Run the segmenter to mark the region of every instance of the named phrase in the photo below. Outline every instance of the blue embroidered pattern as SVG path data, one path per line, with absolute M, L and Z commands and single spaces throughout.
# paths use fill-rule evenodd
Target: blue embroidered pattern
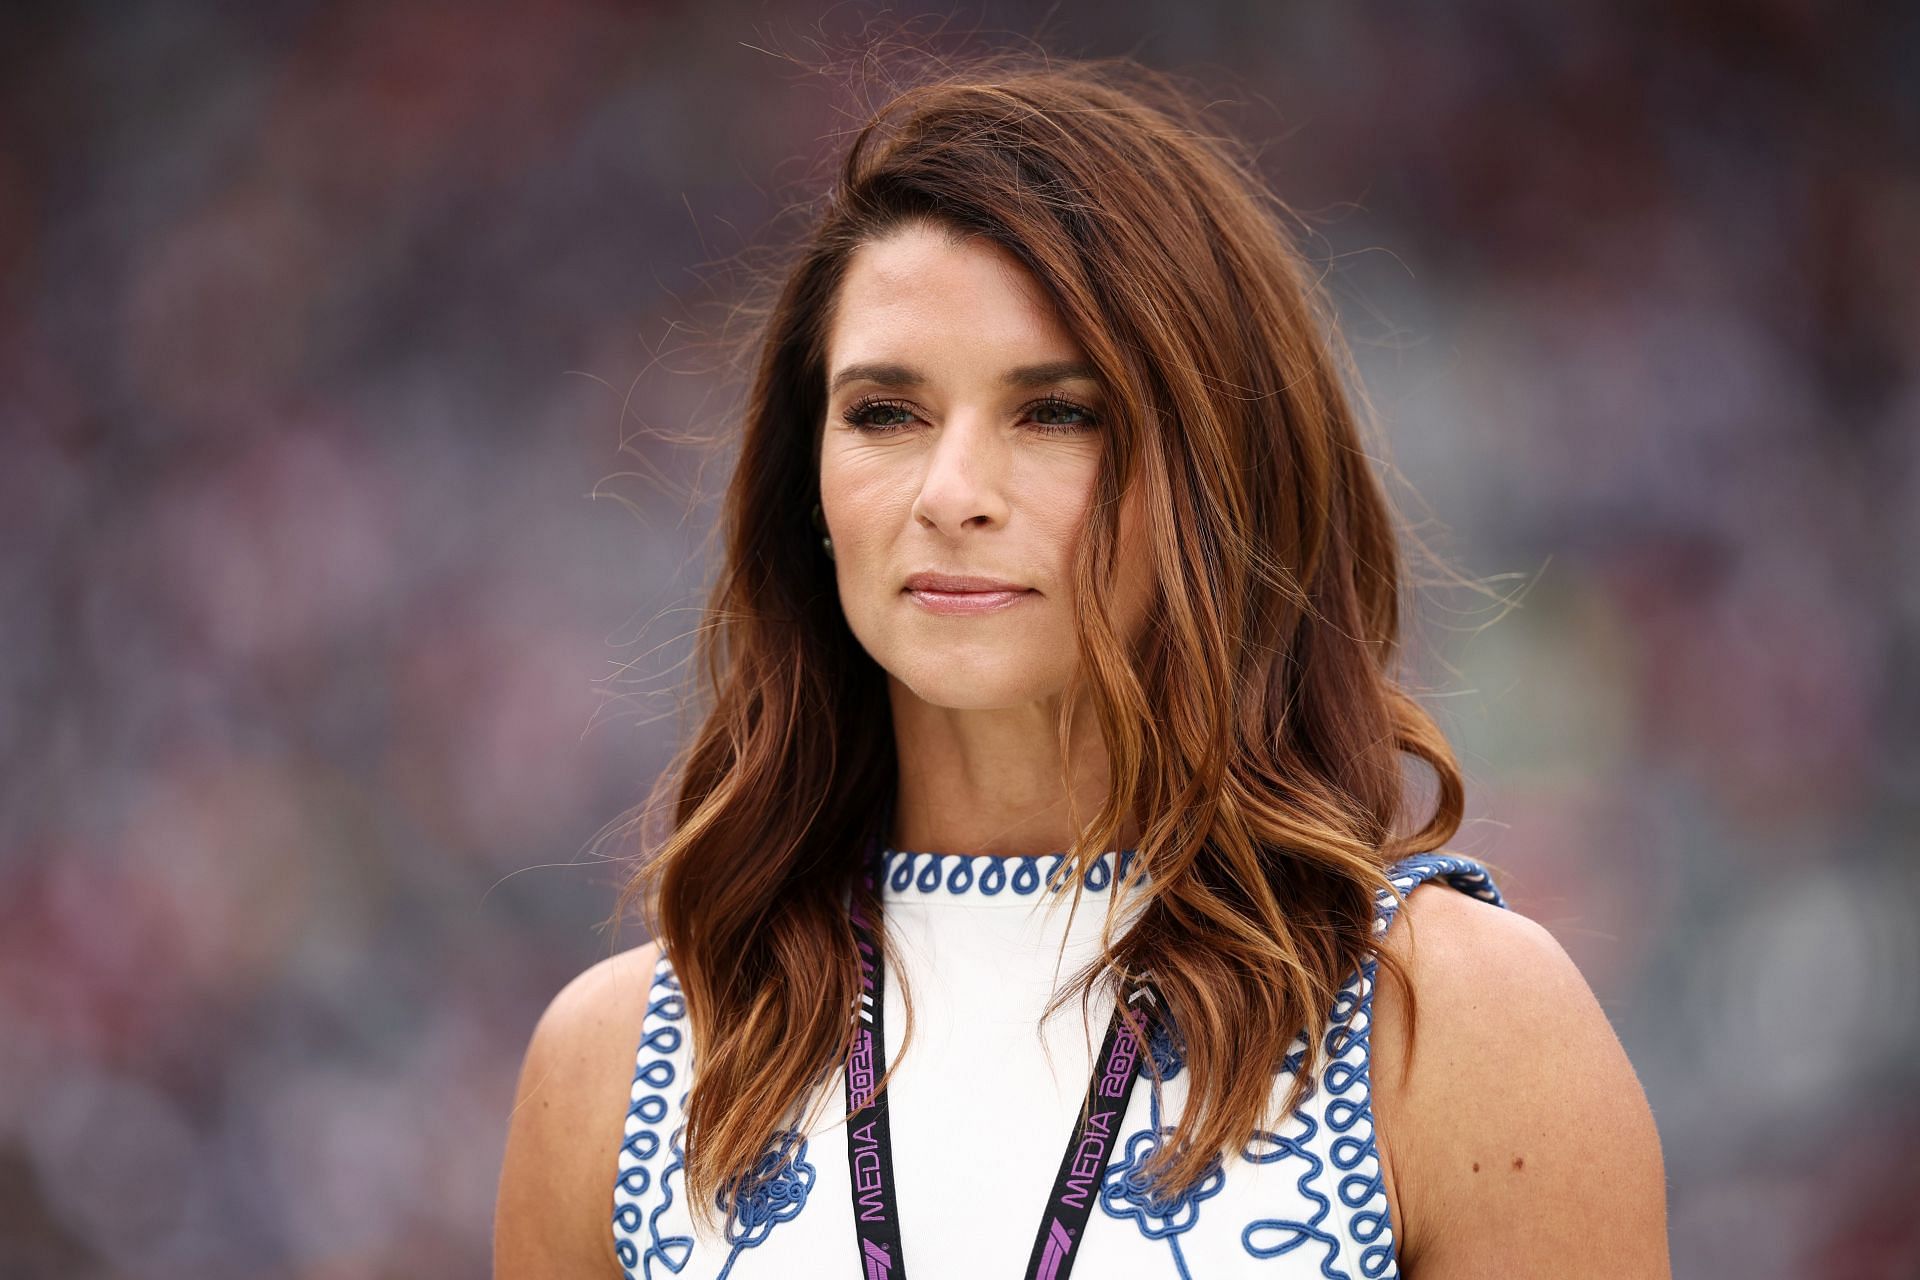
M 1371 1107 L 1369 1034 L 1377 963 L 1369 959 L 1339 992 L 1323 1042 L 1322 1070 L 1281 1132 L 1258 1129 L 1240 1153 L 1246 1165 L 1283 1165 L 1306 1211 L 1248 1220 L 1237 1236 L 1249 1257 L 1264 1260 L 1296 1256 L 1324 1280 L 1397 1280 L 1399 1274 Z M 668 1117 L 683 1114 L 687 1092 L 676 1090 L 685 1038 L 686 1001 L 665 956 L 655 966 L 620 1152 L 614 1215 L 616 1250 L 625 1280 L 680 1274 L 693 1258 L 694 1237 L 663 1230 L 663 1218 L 675 1205 L 674 1174 L 684 1173 L 683 1123 L 669 1128 Z M 1179 1280 L 1192 1280 L 1180 1240 L 1195 1231 L 1205 1202 L 1222 1194 L 1229 1172 L 1217 1158 L 1203 1176 L 1182 1193 L 1162 1197 L 1146 1178 L 1144 1169 L 1174 1130 L 1162 1123 L 1160 1089 L 1149 1092 L 1149 1124 L 1128 1137 L 1103 1182 L 1099 1199 L 1105 1217 L 1134 1223 L 1144 1240 L 1166 1240 Z M 804 1135 L 788 1127 L 775 1134 L 750 1175 L 720 1194 L 729 1248 L 716 1280 L 726 1280 L 742 1250 L 762 1245 L 779 1223 L 795 1219 L 805 1206 L 818 1177 Z M 1065 856 L 1005 858 L 885 850 L 878 870 L 894 894 L 949 894 L 986 899 L 1070 892 L 1072 886 L 1047 887 Z M 1483 866 L 1445 853 L 1402 859 L 1387 874 L 1401 896 L 1435 878 L 1498 907 L 1507 904 Z M 1185 1069 L 1173 1029 L 1155 1024 L 1147 1046 L 1164 1081 Z M 1094 861 L 1081 880 L 1084 889 L 1098 893 L 1126 876 L 1133 849 Z M 1377 895 L 1373 934 L 1386 933 L 1400 902 L 1383 891 Z M 1308 1042 L 1302 1033 L 1285 1060 L 1283 1072 L 1300 1072 Z M 1333 1208 L 1335 1196 L 1346 1211 L 1344 1224 Z
M 1163 1080 L 1170 1080 L 1178 1075 L 1184 1066 L 1184 1059 L 1170 1029 L 1164 1022 L 1156 1020 L 1148 1030 L 1148 1044 L 1151 1057 Z
M 669 962 L 664 955 L 656 962 L 627 1116 L 625 1137 L 620 1150 L 614 1219 L 617 1257 L 627 1280 L 653 1276 L 656 1261 L 676 1275 L 687 1266 L 696 1240 L 689 1234 L 662 1234 L 661 1219 L 675 1203 L 672 1175 L 684 1172 L 683 1123 L 673 1128 L 664 1143 L 671 1158 L 655 1179 L 651 1167 L 662 1149 L 659 1128 L 669 1114 L 667 1090 L 677 1078 L 674 1056 L 684 1044 L 685 1000 Z M 716 1205 L 727 1213 L 725 1238 L 732 1248 L 716 1279 L 727 1277 L 740 1251 L 760 1245 L 777 1225 L 798 1215 L 816 1179 L 816 1168 L 807 1158 L 808 1144 L 799 1131 L 788 1128 L 775 1134 L 752 1170 L 737 1185 L 722 1189 Z M 641 1205 L 649 1190 L 657 1185 L 660 1199 L 643 1217 Z M 686 1091 L 682 1089 L 672 1113 L 684 1114 Z
M 1177 1195 L 1159 1196 L 1144 1173 L 1145 1166 L 1173 1131 L 1172 1127 L 1162 1126 L 1138 1131 L 1128 1139 L 1123 1161 L 1109 1170 L 1102 1192 L 1102 1206 L 1113 1218 L 1132 1216 L 1145 1236 L 1159 1240 L 1189 1230 L 1197 1220 L 1199 1202 L 1217 1193 L 1224 1186 L 1224 1173 L 1216 1157 L 1215 1165 L 1190 1189 Z
M 684 1126 L 674 1128 L 668 1140 L 672 1160 L 659 1174 L 661 1201 L 644 1220 L 649 1239 L 644 1254 L 635 1242 L 642 1227 L 640 1202 L 653 1182 L 650 1164 L 659 1154 L 661 1142 L 657 1128 L 670 1113 L 665 1090 L 675 1082 L 676 1072 L 671 1056 L 682 1046 L 686 1003 L 664 954 L 656 963 L 643 1025 L 650 1027 L 642 1037 L 619 1160 L 618 1195 L 614 1218 L 617 1256 L 627 1280 L 635 1280 L 635 1268 L 650 1279 L 654 1260 L 662 1261 L 670 1272 L 677 1273 L 685 1267 L 694 1243 L 692 1236 L 661 1236 L 658 1219 L 674 1203 L 670 1177 L 685 1165 L 680 1140 Z M 683 1089 L 673 1110 L 683 1113 L 686 1095 Z
M 1180 1192 L 1163 1196 L 1145 1172 L 1145 1166 L 1174 1130 L 1161 1124 L 1160 1089 L 1152 1086 L 1149 1096 L 1149 1127 L 1133 1134 L 1127 1141 L 1124 1159 L 1106 1173 L 1100 1199 L 1101 1207 L 1112 1218 L 1132 1217 L 1142 1234 L 1149 1239 L 1167 1239 L 1180 1280 L 1192 1280 L 1177 1236 L 1191 1229 L 1197 1221 L 1200 1202 L 1224 1189 L 1225 1172 L 1217 1155 L 1199 1180 Z M 1149 1047 L 1167 1079 L 1183 1067 L 1160 1023 L 1156 1023 L 1149 1034 Z
M 1318 1267 L 1323 1277 L 1349 1279 L 1347 1273 L 1332 1266 L 1340 1251 L 1340 1240 L 1320 1228 L 1331 1207 L 1327 1197 L 1313 1186 L 1325 1167 L 1310 1145 L 1319 1125 L 1303 1112 L 1296 1116 L 1303 1127 L 1299 1137 L 1285 1137 L 1272 1131 L 1258 1130 L 1241 1154 L 1249 1163 L 1264 1164 L 1295 1157 L 1305 1163 L 1295 1183 L 1302 1196 L 1316 1205 L 1315 1213 L 1305 1222 L 1274 1218 L 1258 1219 L 1248 1224 L 1240 1235 L 1247 1252 L 1256 1258 L 1271 1258 L 1283 1255 L 1312 1240 L 1326 1249 Z M 1265 1242 L 1255 1241 L 1256 1233 L 1279 1232 L 1280 1239 Z M 1255 1150 L 1264 1143 L 1267 1149 Z
M 761 1155 L 752 1173 L 731 1198 L 725 1190 L 719 1195 L 716 1206 L 730 1213 L 726 1236 L 733 1243 L 749 1247 L 761 1243 L 776 1223 L 793 1219 L 803 1207 L 817 1175 L 814 1167 L 807 1159 L 808 1141 L 796 1130 L 789 1128 L 775 1135 Z
M 725 1235 L 732 1248 L 717 1280 L 725 1280 L 741 1250 L 761 1244 L 777 1224 L 795 1218 L 804 1206 L 816 1179 L 816 1168 L 806 1159 L 808 1143 L 798 1131 L 790 1128 L 775 1134 L 740 1187 L 723 1189 L 717 1199 L 717 1207 L 729 1212 Z
M 946 894 L 994 899 L 1009 889 L 1014 897 L 1032 897 L 1048 885 L 1067 859 L 1065 853 L 1003 857 L 987 854 L 964 855 L 884 849 L 876 860 L 880 879 L 895 893 Z M 1084 889 L 1095 893 L 1108 889 L 1117 877 L 1124 879 L 1137 850 L 1107 851 L 1088 865 L 1080 880 Z M 1071 880 L 1051 892 L 1064 893 L 1071 890 Z
M 1325 1058 L 1320 1080 L 1311 1083 L 1306 1098 L 1315 1097 L 1323 1084 L 1329 1095 L 1321 1113 L 1334 1137 L 1328 1152 L 1339 1175 L 1334 1192 L 1351 1212 L 1348 1233 L 1360 1246 L 1360 1275 L 1368 1280 L 1391 1280 L 1398 1277 L 1387 1197 L 1378 1159 L 1371 1104 L 1369 1037 L 1377 961 L 1370 958 L 1339 994 L 1323 1044 Z M 1293 1139 L 1261 1130 L 1242 1156 L 1252 1163 L 1267 1163 L 1294 1155 L 1307 1163 L 1296 1184 L 1302 1196 L 1318 1207 L 1307 1221 L 1268 1217 L 1250 1222 L 1242 1233 L 1242 1243 L 1254 1257 L 1277 1257 L 1313 1241 L 1326 1249 L 1318 1264 L 1323 1280 L 1353 1280 L 1351 1273 L 1335 1265 L 1341 1241 L 1321 1228 L 1332 1206 L 1324 1191 L 1315 1187 L 1326 1166 L 1307 1145 L 1319 1128 L 1304 1103 L 1296 1115 L 1305 1131 Z M 1471 860 L 1441 853 L 1405 858 L 1389 869 L 1388 878 L 1403 897 L 1424 881 L 1439 878 L 1481 900 L 1503 907 L 1507 904 L 1483 868 Z M 1386 934 L 1400 902 L 1381 890 L 1376 893 L 1375 935 Z M 1304 1061 L 1305 1035 L 1285 1061 L 1285 1070 L 1297 1073 Z M 1253 1146 L 1264 1143 L 1271 1149 L 1256 1152 Z

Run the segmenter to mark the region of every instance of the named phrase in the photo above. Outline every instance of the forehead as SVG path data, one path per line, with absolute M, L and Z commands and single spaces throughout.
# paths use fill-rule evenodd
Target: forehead
M 844 362 L 914 351 L 924 355 L 1025 361 L 1040 356 L 1074 357 L 1080 350 L 1038 281 L 1005 248 L 977 236 L 953 241 L 944 229 L 915 224 L 857 248 L 850 256 L 837 299 L 827 339 L 828 373 Z

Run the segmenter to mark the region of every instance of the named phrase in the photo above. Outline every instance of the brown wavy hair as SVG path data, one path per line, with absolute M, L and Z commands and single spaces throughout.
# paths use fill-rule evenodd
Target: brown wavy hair
M 904 226 L 924 222 L 1005 248 L 1033 274 L 1102 377 L 1110 410 L 1092 519 L 1076 555 L 1080 670 L 1059 711 L 1063 744 L 1080 698 L 1090 698 L 1110 763 L 1109 797 L 1077 830 L 1060 874 L 1078 876 L 1138 818 L 1137 879 L 1114 893 L 1141 911 L 1122 937 L 1104 928 L 1102 955 L 1055 995 L 1049 1014 L 1078 993 L 1084 1010 L 1104 978 L 1149 974 L 1162 1000 L 1147 1033 L 1170 1036 L 1190 1071 L 1188 1108 L 1152 1168 L 1174 1190 L 1202 1177 L 1213 1157 L 1294 1111 L 1317 1072 L 1339 989 L 1376 955 L 1405 987 L 1405 974 L 1371 932 L 1376 891 L 1398 896 L 1384 871 L 1396 858 L 1441 847 L 1461 824 L 1464 787 L 1440 729 L 1397 680 L 1402 580 L 1397 524 L 1362 438 L 1364 397 L 1343 387 L 1353 362 L 1283 203 L 1265 187 L 1246 148 L 1210 131 L 1196 90 L 1127 58 L 1068 60 L 1001 54 L 952 63 L 899 91 L 858 128 L 801 244 L 756 314 L 750 390 L 720 528 L 725 555 L 698 636 L 707 712 L 649 798 L 672 821 L 623 890 L 616 918 L 637 898 L 683 989 L 698 1061 L 686 1103 L 685 1186 L 700 1217 L 749 1173 L 797 1104 L 843 1061 L 854 1031 L 861 972 L 845 903 L 898 787 L 885 674 L 852 635 L 811 519 L 827 400 L 825 340 L 850 254 Z M 1142 485 L 1159 592 L 1136 644 L 1116 633 L 1104 604 L 1114 572 L 1119 496 Z M 1406 833 L 1404 755 L 1427 764 L 1437 782 L 1431 814 Z M 1276 1117 L 1269 1117 L 1272 1080 L 1299 1037 L 1305 1055 Z

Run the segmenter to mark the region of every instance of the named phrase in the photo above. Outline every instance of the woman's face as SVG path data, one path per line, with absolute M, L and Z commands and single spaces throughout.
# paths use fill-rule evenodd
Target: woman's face
M 979 238 L 951 244 L 944 230 L 918 224 L 861 247 L 850 259 L 827 344 L 828 402 L 819 462 L 821 504 L 832 541 L 840 599 L 851 629 L 870 655 L 904 688 L 930 704 L 955 709 L 999 708 L 1050 699 L 1063 692 L 1079 663 L 1070 572 L 1102 462 L 1107 405 L 1083 354 L 1030 274 L 1003 249 Z M 1125 639 L 1134 639 L 1153 588 L 1137 502 L 1132 495 L 1121 505 L 1120 588 L 1108 604 Z M 920 574 L 977 579 L 974 583 L 915 583 Z M 1008 583 L 1012 591 L 938 590 L 984 586 Z

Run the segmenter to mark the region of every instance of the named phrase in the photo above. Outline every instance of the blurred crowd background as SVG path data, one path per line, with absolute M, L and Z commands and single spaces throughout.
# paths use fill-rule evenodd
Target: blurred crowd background
M 1429 591 L 1412 626 L 1429 697 L 1467 767 L 1470 820 L 1451 847 L 1492 861 L 1512 904 L 1554 930 L 1596 988 L 1643 1079 L 1665 1140 L 1677 1276 L 1906 1278 L 1919 1274 L 1920 694 L 1920 9 L 1793 0 L 1342 5 L 1266 2 L 866 8 L 596 0 L 274 3 L 10 6 L 0 75 L 0 1277 L 479 1276 L 519 1055 L 544 1002 L 594 958 L 645 939 L 609 921 L 624 866 L 604 837 L 667 762 L 722 469 L 682 436 L 723 431 L 738 388 L 703 340 L 858 105 L 813 68 L 900 24 L 947 51 L 1034 35 L 1053 54 L 1125 54 L 1220 85 L 1223 125 L 1258 141 L 1266 177 L 1305 218 L 1390 444 L 1394 495 L 1450 563 L 1513 597 L 1507 608 L 1455 587 Z

